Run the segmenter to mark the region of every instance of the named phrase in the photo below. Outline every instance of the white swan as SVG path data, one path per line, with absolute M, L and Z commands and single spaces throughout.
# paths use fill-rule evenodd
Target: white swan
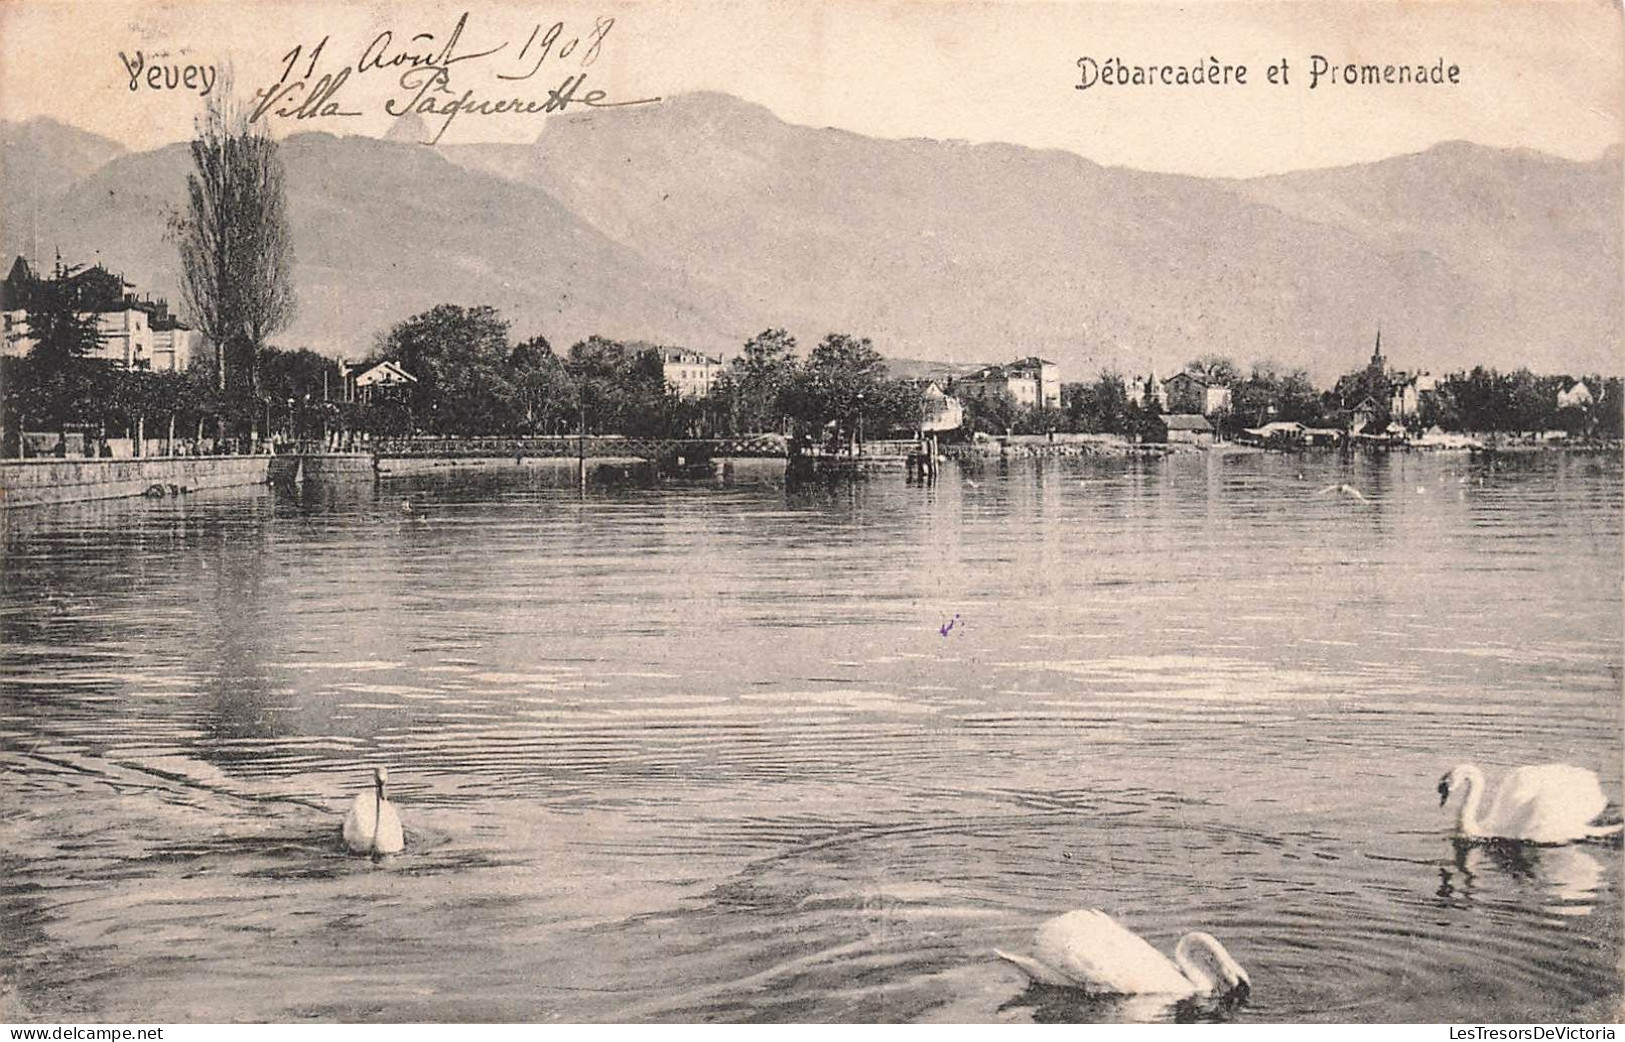
M 1464 790 L 1456 825 L 1457 834 L 1468 839 L 1501 839 L 1543 844 L 1557 844 L 1620 833 L 1622 824 L 1598 825 L 1593 823 L 1609 803 L 1593 771 L 1565 764 L 1519 767 L 1507 775 L 1481 818 L 1480 812 L 1485 786 L 1484 776 L 1475 766 L 1463 764 L 1452 769 L 1438 783 L 1441 808 L 1458 788 Z
M 1210 934 L 1190 932 L 1178 940 L 1171 960 L 1098 909 L 1072 911 L 1043 923 L 1036 934 L 1033 958 L 1012 955 L 995 949 L 995 954 L 1024 971 L 1032 980 L 1043 984 L 1074 987 L 1100 995 L 1128 995 L 1149 994 L 1179 997 L 1244 993 L 1251 988 L 1248 975 Z
M 385 797 L 385 788 L 388 777 L 387 769 L 380 767 L 374 769 L 374 788 L 356 795 L 343 823 L 342 834 L 345 844 L 351 852 L 362 854 L 391 854 L 400 852 L 404 847 L 404 837 L 401 823 L 395 808 Z

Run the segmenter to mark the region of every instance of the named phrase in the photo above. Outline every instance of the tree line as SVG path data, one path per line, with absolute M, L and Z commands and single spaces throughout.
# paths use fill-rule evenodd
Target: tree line
M 1525 367 L 1508 373 L 1480 366 L 1434 380 L 1432 390 L 1418 393 L 1415 413 L 1398 417 L 1391 414 L 1395 385 L 1390 374 L 1368 368 L 1341 375 L 1328 390 L 1317 389 L 1306 371 L 1265 360 L 1245 370 L 1228 357 L 1208 353 L 1191 360 L 1184 370 L 1229 391 L 1229 405 L 1211 412 L 1210 419 L 1219 433 L 1232 436 L 1272 421 L 1300 422 L 1306 426 L 1350 429 L 1356 423 L 1356 410 L 1369 399 L 1374 409 L 1369 422 L 1381 428 L 1396 420 L 1416 432 L 1436 426 L 1449 432 L 1506 433 L 1563 430 L 1571 435 L 1619 439 L 1625 414 L 1625 387 L 1620 378 L 1590 374 L 1578 379 L 1565 374 L 1537 375 Z M 1153 441 L 1162 440 L 1164 407 L 1150 387 L 1130 388 L 1131 380 L 1107 369 L 1092 381 L 1063 384 L 1060 408 L 1019 407 L 1006 396 L 963 395 L 967 430 L 991 434 L 1106 433 Z M 1592 400 L 1589 404 L 1560 406 L 1558 395 L 1583 382 Z
M 767 330 L 747 341 L 740 355 L 718 373 L 707 394 L 683 395 L 666 380 L 662 345 L 591 336 L 558 353 L 544 335 L 511 342 L 509 323 L 492 307 L 442 304 L 398 323 L 380 338 L 362 368 L 390 359 L 412 376 L 413 382 L 376 389 L 357 410 L 357 424 L 374 434 L 619 434 L 650 437 L 713 437 L 766 432 L 801 433 L 837 446 L 918 426 L 924 402 L 916 385 L 890 378 L 881 355 L 869 339 L 842 333 L 829 333 L 801 360 L 795 338 L 782 329 Z

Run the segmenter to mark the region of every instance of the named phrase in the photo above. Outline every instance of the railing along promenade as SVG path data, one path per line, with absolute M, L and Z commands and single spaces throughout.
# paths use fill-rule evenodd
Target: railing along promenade
M 374 439 L 368 447 L 375 456 L 402 458 L 607 458 L 632 458 L 659 461 L 722 458 L 785 458 L 788 454 L 787 439 L 774 433 L 715 439 L 669 439 L 608 435 L 511 436 L 407 437 Z

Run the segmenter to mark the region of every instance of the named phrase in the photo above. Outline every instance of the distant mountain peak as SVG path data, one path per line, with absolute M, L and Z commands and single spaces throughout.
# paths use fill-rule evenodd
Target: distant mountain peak
M 536 144 L 545 144 L 550 136 L 565 127 L 598 126 L 630 129 L 658 125 L 686 133 L 722 131 L 731 134 L 757 131 L 787 123 L 765 106 L 722 92 L 703 90 L 670 95 L 652 103 L 605 111 L 587 110 L 550 116 L 536 140 Z
M 396 118 L 382 139 L 388 141 L 401 143 L 420 144 L 428 144 L 432 137 L 421 115 L 415 110 Z
M 64 123 L 47 116 L 36 116 L 20 122 L 0 119 L 0 140 L 9 144 L 26 140 L 33 149 L 58 152 L 72 149 L 75 153 L 96 157 L 97 165 L 128 151 L 124 145 L 114 139 Z
M 39 115 L 20 121 L 0 120 L 0 127 L 25 131 L 35 134 L 45 133 L 77 138 L 89 142 L 95 143 L 107 149 L 119 152 L 127 151 L 124 145 L 113 139 L 60 121 L 48 116 Z

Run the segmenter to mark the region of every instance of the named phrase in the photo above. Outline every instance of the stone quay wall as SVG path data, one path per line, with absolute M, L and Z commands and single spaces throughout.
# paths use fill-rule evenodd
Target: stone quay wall
M 145 496 L 174 495 L 303 479 L 374 478 L 373 458 L 367 454 L 310 453 L 305 454 L 174 457 L 0 460 L 0 509 Z
M 166 494 L 261 484 L 268 482 L 270 465 L 275 456 L 160 457 L 125 459 L 33 459 L 0 461 L 0 506 L 5 508 L 141 496 L 158 486 Z

